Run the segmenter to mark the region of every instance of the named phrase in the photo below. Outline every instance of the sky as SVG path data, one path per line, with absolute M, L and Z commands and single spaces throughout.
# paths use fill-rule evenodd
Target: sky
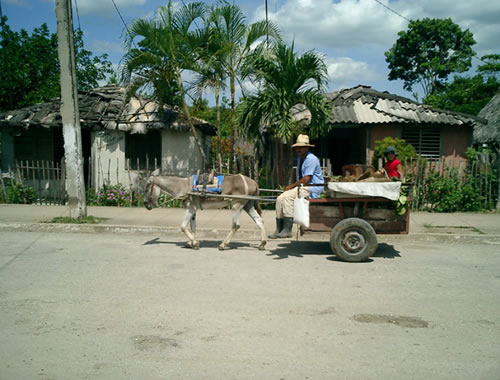
M 398 38 L 398 32 L 407 29 L 408 19 L 437 18 L 450 18 L 463 29 L 470 29 L 477 43 L 473 47 L 478 57 L 493 53 L 500 53 L 500 1 L 484 0 L 288 0 L 268 0 L 269 19 L 277 23 L 290 44 L 293 40 L 298 54 L 312 50 L 324 55 L 328 70 L 329 79 L 328 92 L 353 87 L 360 84 L 370 86 L 379 91 L 385 91 L 402 96 L 413 98 L 412 93 L 405 91 L 401 80 L 389 81 L 384 52 L 391 48 Z M 127 25 L 137 18 L 152 17 L 159 6 L 168 5 L 168 0 L 113 0 L 91 0 L 73 0 L 74 26 L 83 29 L 85 48 L 97 55 L 107 53 L 111 62 L 117 67 L 124 54 L 123 42 L 125 29 L 119 13 Z M 8 17 L 8 23 L 15 32 L 22 28 L 30 32 L 43 23 L 47 23 L 51 32 L 56 32 L 55 0 L 0 0 L 3 15 Z M 248 23 L 265 19 L 265 0 L 234 0 L 246 15 Z M 216 2 L 211 0 L 203 0 L 207 5 Z M 421 94 L 422 90 L 417 86 L 413 89 Z M 476 66 L 480 61 L 474 58 L 473 62 Z

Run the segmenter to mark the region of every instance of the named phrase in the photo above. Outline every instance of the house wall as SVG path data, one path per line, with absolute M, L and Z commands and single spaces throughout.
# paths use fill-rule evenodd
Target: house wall
M 2 143 L 2 154 L 1 159 L 2 171 L 7 171 L 9 167 L 13 169 L 15 165 L 15 161 L 40 161 L 54 161 L 54 140 L 52 128 L 31 128 L 22 132 L 22 134 L 15 136 L 7 130 L 3 130 L 1 135 Z
M 466 152 L 467 148 L 471 145 L 472 141 L 472 128 L 468 127 L 455 127 L 451 128 L 444 128 L 442 134 L 442 156 L 444 156 L 446 161 L 453 160 L 459 160 L 466 161 Z
M 142 191 L 146 180 L 145 176 L 149 174 L 144 170 L 127 170 L 125 155 L 125 132 L 121 131 L 105 131 L 91 132 L 92 154 L 92 186 L 98 190 L 105 184 L 115 185 L 119 183 L 136 191 Z M 190 132 L 184 131 L 162 130 L 161 136 L 162 142 L 162 156 L 161 169 L 162 173 L 186 176 L 192 175 L 198 169 L 202 169 L 202 158 L 195 141 Z M 210 139 L 199 132 L 203 144 L 207 149 Z
M 128 176 L 125 169 L 125 132 L 119 131 L 104 130 L 92 132 L 91 136 L 92 170 L 92 186 L 98 190 L 105 184 L 109 184 L 113 185 L 119 183 L 123 184 L 127 186 L 129 183 Z
M 202 159 L 201 154 L 194 138 L 189 131 L 182 131 L 164 130 L 162 134 L 162 172 L 172 174 L 183 176 L 189 176 L 196 172 L 197 169 L 202 169 Z M 202 141 L 202 143 L 205 147 L 205 151 L 208 157 L 208 151 L 206 148 L 206 143 L 208 139 L 198 131 L 198 135 Z

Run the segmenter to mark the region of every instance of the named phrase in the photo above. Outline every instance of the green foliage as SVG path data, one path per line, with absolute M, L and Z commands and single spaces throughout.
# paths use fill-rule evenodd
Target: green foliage
M 497 92 L 500 87 L 500 82 L 494 77 L 489 77 L 485 79 L 479 74 L 472 77 L 465 77 L 455 76 L 453 82 L 447 83 L 443 86 L 437 89 L 423 100 L 423 104 L 428 104 L 437 108 L 474 115 L 477 115 L 482 108 L 486 105 Z
M 439 173 L 433 173 L 427 177 L 426 182 L 427 200 L 431 205 L 431 211 L 446 212 L 450 212 L 459 210 L 461 201 L 461 194 L 459 190 L 460 183 L 455 176 L 451 178 L 442 177 Z
M 398 215 L 404 215 L 407 211 L 409 207 L 409 201 L 407 196 L 405 195 L 400 195 L 397 202 L 396 203 L 396 211 Z
M 480 170 L 472 170 L 479 162 L 481 156 L 474 148 L 469 148 L 467 152 L 469 169 L 461 182 L 457 168 L 447 168 L 442 176 L 440 172 L 432 171 L 427 175 L 423 181 L 423 186 L 420 187 L 422 194 L 418 194 L 419 197 L 426 200 L 425 208 L 430 211 L 443 212 L 468 211 L 480 211 L 495 208 L 495 200 L 499 195 L 495 193 L 498 188 L 498 179 L 496 171 L 493 169 L 486 173 Z M 490 184 L 493 194 L 487 203 L 484 195 L 485 185 L 486 181 Z
M 402 162 L 406 159 L 416 158 L 417 154 L 413 146 L 409 144 L 407 144 L 405 140 L 392 137 L 385 137 L 384 139 L 375 141 L 374 152 L 372 163 L 373 167 L 377 167 L 379 157 L 380 158 L 385 158 L 385 151 L 387 147 L 392 146 L 396 148 L 398 154 L 397 158 Z
M 473 35 L 468 29 L 464 31 L 450 19 L 426 19 L 410 21 L 407 31 L 398 32 L 399 37 L 395 44 L 385 54 L 389 69 L 388 80 L 395 80 L 400 79 L 404 81 L 404 88 L 411 91 L 416 82 L 423 86 L 424 97 L 434 92 L 435 89 L 444 83 L 449 75 L 454 72 L 466 72 L 471 66 L 471 60 L 475 53 L 471 48 L 475 43 Z
M 255 95 L 248 95 L 243 98 L 238 109 L 239 124 L 246 135 L 255 138 L 263 135 L 262 126 L 267 124 L 267 132 L 273 136 L 285 141 L 290 141 L 292 137 L 306 131 L 314 138 L 328 132 L 330 125 L 326 122 L 331 110 L 323 94 L 327 81 L 327 69 L 323 57 L 312 51 L 305 52 L 301 57 L 294 52 L 294 45 L 288 46 L 283 43 L 277 43 L 267 54 L 254 57 L 249 61 L 246 69 L 248 73 L 253 72 L 251 79 L 260 85 L 260 89 Z M 295 120 L 293 107 L 299 104 L 303 104 L 309 109 L 312 115 L 311 126 L 307 127 L 301 122 Z
M 217 125 L 217 109 L 214 107 L 208 107 L 208 100 L 199 98 L 193 102 L 193 106 L 191 108 L 192 115 L 198 118 L 200 118 L 211 123 L 213 125 Z M 226 138 L 230 136 L 231 130 L 231 110 L 229 106 L 227 97 L 223 97 L 222 102 L 219 108 L 221 123 L 221 137 Z
M 37 28 L 30 34 L 24 29 L 18 32 L 11 31 L 5 16 L 0 23 L 0 110 L 10 110 L 50 100 L 52 98 L 60 96 L 60 90 L 59 77 L 60 73 L 57 46 L 57 35 L 50 33 L 46 23 Z M 77 30 L 74 36 L 78 83 L 78 90 L 83 91 L 97 86 L 99 81 L 105 78 L 106 74 L 111 72 L 111 63 L 107 59 L 107 55 L 93 56 L 91 52 L 84 49 L 83 38 L 83 32 Z
M 7 193 L 7 199 L 5 199 L 4 191 L 0 191 L 0 203 L 21 204 L 32 204 L 36 199 L 36 193 L 32 187 L 21 184 L 16 184 L 9 180 L 4 180 L 6 195 Z
M 490 55 L 485 55 L 481 57 L 481 61 L 486 62 L 482 65 L 478 66 L 477 72 L 482 73 L 487 76 L 498 76 L 500 73 L 500 54 L 488 54 Z
M 143 207 L 144 203 L 144 195 L 141 193 L 132 192 L 128 190 L 121 184 L 115 185 L 104 185 L 97 193 L 93 188 L 88 189 L 87 204 L 93 206 L 110 206 L 125 207 L 136 206 Z M 162 193 L 159 198 L 158 202 L 161 207 L 174 208 L 183 207 L 180 201 L 173 198 L 164 193 Z
M 121 183 L 116 185 L 104 185 L 97 193 L 93 192 L 89 193 L 88 200 L 88 205 L 111 206 L 122 206 L 120 207 L 130 206 L 130 193 Z

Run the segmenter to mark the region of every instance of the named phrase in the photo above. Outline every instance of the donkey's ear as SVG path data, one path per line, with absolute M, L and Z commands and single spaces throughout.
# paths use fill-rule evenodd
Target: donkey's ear
M 151 174 L 153 176 L 158 176 L 160 173 L 160 169 L 158 169 L 154 170 Z

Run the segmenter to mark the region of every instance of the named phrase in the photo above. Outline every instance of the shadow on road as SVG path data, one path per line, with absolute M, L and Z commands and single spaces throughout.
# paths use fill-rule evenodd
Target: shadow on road
M 391 259 L 393 259 L 397 257 L 401 257 L 400 252 L 393 247 L 395 246 L 385 243 L 379 243 L 377 248 L 375 252 L 372 256 L 373 257 L 381 257 Z
M 178 242 L 170 241 L 160 240 L 160 238 L 155 238 L 146 242 L 142 245 L 160 245 L 158 244 L 167 245 L 174 245 L 182 248 L 193 249 L 188 246 L 186 241 L 176 241 Z M 225 250 L 229 250 L 241 248 L 253 248 L 253 247 L 257 248 L 257 244 L 253 244 L 242 242 L 231 242 Z M 199 240 L 200 244 L 200 249 L 207 248 L 218 248 L 218 247 L 222 241 L 212 240 Z
M 335 261 L 342 261 L 332 254 L 331 248 L 329 242 L 296 241 L 287 241 L 277 245 L 277 249 L 270 250 L 268 256 L 274 256 L 275 260 L 285 259 L 289 257 L 303 257 L 306 255 L 322 255 L 329 256 L 326 260 Z M 386 243 L 380 243 L 372 257 L 379 257 L 393 259 L 397 257 L 401 257 L 398 251 L 393 246 Z M 373 262 L 371 258 L 363 262 Z
M 283 243 L 278 244 L 276 249 L 270 250 L 268 256 L 275 256 L 274 259 L 278 260 L 287 258 L 291 256 L 294 257 L 302 257 L 305 255 L 332 255 L 332 253 L 328 242 L 299 241 L 295 241 L 283 241 Z

